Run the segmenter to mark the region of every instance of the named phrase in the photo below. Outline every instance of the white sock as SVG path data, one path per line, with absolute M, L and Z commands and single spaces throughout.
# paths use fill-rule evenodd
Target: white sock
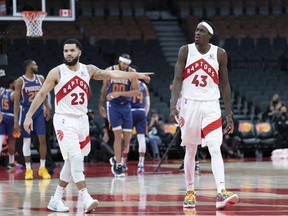
M 146 159 L 142 156 L 140 156 L 139 159 L 139 163 L 138 164 L 142 166 L 144 165 L 144 159 Z
M 44 159 L 40 159 L 40 167 L 45 167 L 45 162 L 47 161 Z
M 25 162 L 26 170 L 29 169 L 31 169 L 31 163 L 29 162 Z
M 185 146 L 187 147 L 186 148 L 184 160 L 184 169 L 186 185 L 186 190 L 189 191 L 194 190 L 194 185 L 195 167 L 195 157 L 197 150 L 197 145 L 193 145 L 189 144 Z
M 124 165 L 127 163 L 127 158 L 123 157 L 121 157 L 121 164 Z
M 208 149 L 211 156 L 211 166 L 215 181 L 217 189 L 217 192 L 219 193 L 224 189 L 225 191 L 225 185 L 224 168 L 224 164 L 220 148 L 220 145 L 218 145 L 214 143 L 213 144 L 207 143 Z
M 14 153 L 13 155 L 9 155 L 9 164 L 12 164 L 15 160 L 15 158 Z
M 87 188 L 82 188 L 84 189 L 79 190 L 80 196 L 83 197 L 84 200 L 90 198 L 91 197 L 89 193 L 88 192 Z
M 54 197 L 56 199 L 60 199 L 60 201 L 63 197 L 63 193 L 64 195 L 65 188 L 60 186 L 61 185 L 57 185 L 56 192 L 55 190 Z

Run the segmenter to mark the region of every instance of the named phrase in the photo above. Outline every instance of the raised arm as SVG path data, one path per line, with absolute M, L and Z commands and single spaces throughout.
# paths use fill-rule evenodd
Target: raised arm
M 146 83 L 149 83 L 150 79 L 149 75 L 155 74 L 152 72 L 142 72 L 144 73 L 136 72 L 129 72 L 129 73 L 118 70 L 102 70 L 97 67 L 94 65 L 87 65 L 87 68 L 90 75 L 92 79 L 96 80 L 113 79 L 141 79 L 145 80 Z

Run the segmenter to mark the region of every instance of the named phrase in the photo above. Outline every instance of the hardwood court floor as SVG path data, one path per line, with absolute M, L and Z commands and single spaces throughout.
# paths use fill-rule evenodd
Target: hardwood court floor
M 215 198 L 216 192 L 214 180 L 211 170 L 210 161 L 201 161 L 200 164 L 201 169 L 200 174 L 195 176 L 197 196 L 197 204 L 195 209 L 183 210 L 182 205 L 185 192 L 185 186 L 183 172 L 178 170 L 181 160 L 173 160 L 165 161 L 158 172 L 154 172 L 157 166 L 157 162 L 146 161 L 146 174 L 142 175 L 137 175 L 136 170 L 137 161 L 128 162 L 129 169 L 128 174 L 125 178 L 114 178 L 111 173 L 109 163 L 86 163 L 85 167 L 88 189 L 93 197 L 98 199 L 101 205 L 91 215 L 123 215 L 128 216 L 136 215 L 140 216 L 153 215 L 179 215 L 183 216 L 208 215 L 228 215 L 232 216 L 245 215 L 288 215 L 288 161 L 283 160 L 272 162 L 269 158 L 265 160 L 257 161 L 254 159 L 247 160 L 240 159 L 225 161 L 226 181 L 226 185 L 227 189 L 238 194 L 240 199 L 238 204 L 221 211 L 216 211 L 215 206 Z M 49 211 L 46 207 L 49 201 L 50 197 L 53 193 L 58 182 L 57 178 L 61 168 L 56 168 L 52 180 L 41 180 L 37 175 L 37 171 L 39 164 L 33 164 L 34 180 L 30 181 L 24 181 L 24 170 L 7 171 L 4 167 L 0 167 L 0 215 L 64 216 L 69 215 L 84 215 L 83 205 L 78 195 L 77 190 L 74 184 L 70 184 L 67 189 L 65 196 L 66 203 L 70 208 L 70 213 L 56 213 Z M 63 165 L 59 162 L 59 166 Z

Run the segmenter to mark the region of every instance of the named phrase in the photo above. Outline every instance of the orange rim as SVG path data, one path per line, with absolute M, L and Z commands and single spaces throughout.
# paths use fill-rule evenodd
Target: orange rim
M 48 12 L 43 11 L 45 12 L 41 11 L 22 11 L 21 14 L 23 17 L 30 21 L 32 21 L 38 18 L 39 17 L 43 18 L 46 17 L 47 13 Z

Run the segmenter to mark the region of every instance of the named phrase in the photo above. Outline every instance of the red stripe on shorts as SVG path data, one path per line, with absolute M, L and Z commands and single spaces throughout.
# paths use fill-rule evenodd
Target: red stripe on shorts
M 80 149 L 83 149 L 90 141 L 90 135 L 88 135 L 85 139 L 84 141 L 80 142 Z
M 214 130 L 219 129 L 217 128 L 222 127 L 222 119 L 220 116 L 220 118 L 213 122 L 212 122 L 206 126 L 206 127 L 202 129 L 201 133 L 201 137 L 204 138 L 205 138 L 207 134 L 208 134 Z

